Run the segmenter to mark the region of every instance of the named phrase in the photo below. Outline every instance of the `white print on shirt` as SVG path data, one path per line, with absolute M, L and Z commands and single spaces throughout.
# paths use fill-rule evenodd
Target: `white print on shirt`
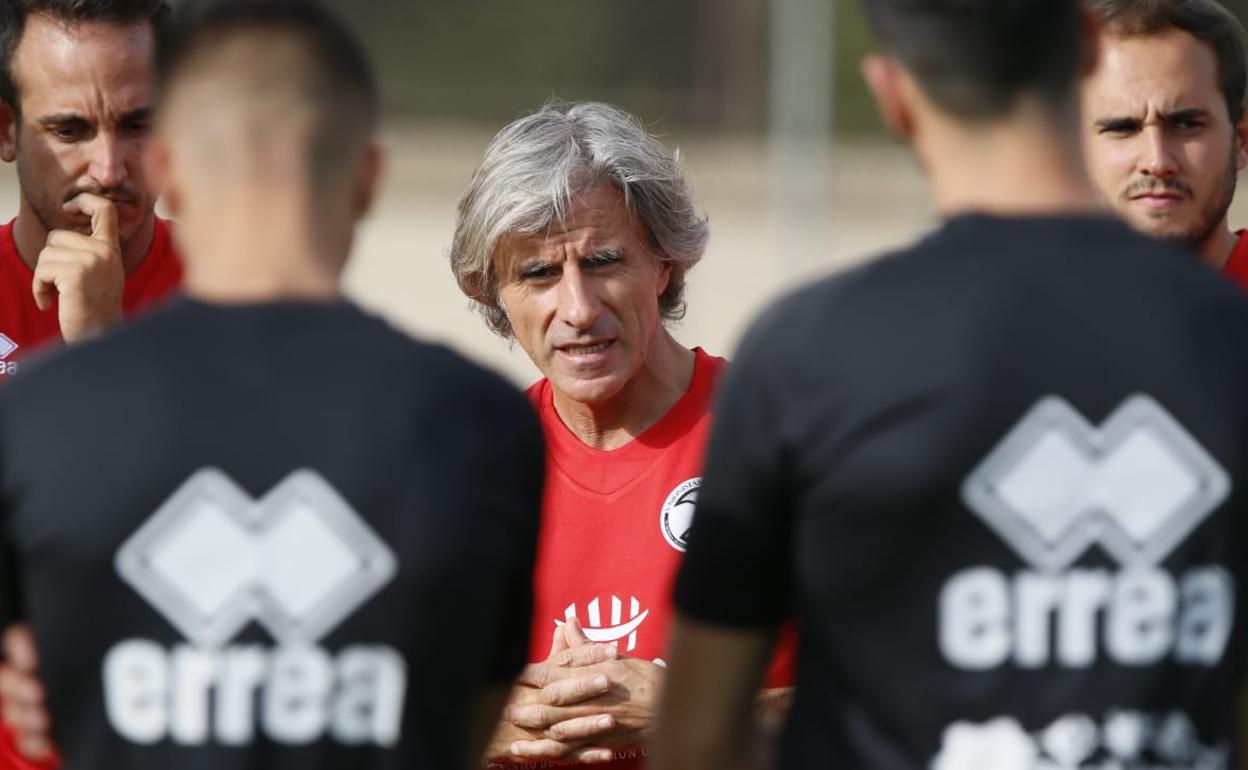
M 148 744 L 169 738 L 180 744 L 197 745 L 213 740 L 228 746 L 252 741 L 257 721 L 267 737 L 279 743 L 305 744 L 326 736 L 342 743 L 392 745 L 398 740 L 406 683 L 406 664 L 398 652 L 381 645 L 356 645 L 335 656 L 314 645 L 392 579 L 398 567 L 393 553 L 325 479 L 311 470 L 295 471 L 257 502 L 219 470 L 205 468 L 186 481 L 120 549 L 115 562 L 119 575 L 191 642 L 167 650 L 151 640 L 130 639 L 113 646 L 103 663 L 107 715 L 116 732 L 134 743 Z M 279 644 L 270 651 L 256 645 L 224 646 L 253 620 L 266 629 Z M 252 713 L 257 690 L 260 695 L 260 714 Z
M 19 363 L 6 361 L 19 347 L 16 342 L 4 334 L 0 332 L 0 375 L 11 375 L 16 373 Z
M 1202 745 L 1190 717 L 1182 711 L 1154 714 L 1131 710 L 1112 710 L 1100 721 L 1084 714 L 1067 714 L 1040 731 L 1029 733 L 1012 717 L 999 717 L 982 724 L 959 722 L 944 729 L 942 748 L 930 765 L 933 770 L 1122 770 L 1225 770 L 1230 752 L 1225 744 L 1214 747 Z
M 679 552 L 685 552 L 688 544 L 688 535 L 691 528 L 699 489 L 702 483 L 702 477 L 695 477 L 682 482 L 670 492 L 660 510 L 660 529 L 667 543 Z
M 1115 573 L 1105 569 L 1073 570 L 1055 575 L 1024 570 L 1011 578 L 996 569 L 981 567 L 960 571 L 942 587 L 939 605 L 939 646 L 946 660 L 958 668 L 974 671 L 990 670 L 1010 662 L 1023 669 L 1037 669 L 1053 664 L 1068 668 L 1092 667 L 1102 650 L 1112 661 L 1125 666 L 1149 666 L 1169 657 L 1181 664 L 1214 667 L 1221 661 L 1232 630 L 1236 592 L 1231 576 L 1219 567 L 1197 567 L 1184 572 L 1178 580 L 1162 569 L 1132 568 Z
M 1011 576 L 987 566 L 961 570 L 947 582 L 940 593 L 939 638 L 942 653 L 951 664 L 967 670 L 989 670 L 1010 661 L 1025 669 L 1055 664 L 1076 669 L 1093 665 L 1101 651 L 1117 664 L 1137 666 L 1154 664 L 1169 656 L 1181 664 L 1215 666 L 1222 658 L 1234 618 L 1235 590 L 1231 577 L 1218 566 L 1193 567 L 1177 577 L 1156 566 L 1228 497 L 1231 484 L 1225 471 L 1170 414 L 1148 396 L 1136 395 L 1124 402 L 1099 429 L 1090 425 L 1068 403 L 1052 396 L 1040 401 L 972 473 L 962 488 L 965 503 L 1035 568 Z M 1102 569 L 1067 569 L 1095 544 L 1123 566 L 1119 572 Z
M 1054 571 L 1066 568 L 1095 543 L 1124 565 L 1149 566 L 1159 563 L 1229 495 L 1231 484 L 1226 472 L 1171 415 L 1149 396 L 1133 395 L 1097 430 L 1066 402 L 1052 396 L 1038 403 L 968 478 L 963 488 L 964 502 L 1036 569 Z
M 594 643 L 617 643 L 627 638 L 625 651 L 630 652 L 636 649 L 638 630 L 650 613 L 649 609 L 642 610 L 640 602 L 636 597 L 629 597 L 629 614 L 626 619 L 623 614 L 624 603 L 618 596 L 612 595 L 610 599 L 610 616 L 609 625 L 604 625 L 599 598 L 595 598 L 587 604 L 587 617 L 581 621 L 575 603 L 569 605 L 565 611 L 565 617 L 577 617 L 581 622 L 586 637 Z M 556 619 L 555 623 L 557 627 L 561 627 L 565 621 Z

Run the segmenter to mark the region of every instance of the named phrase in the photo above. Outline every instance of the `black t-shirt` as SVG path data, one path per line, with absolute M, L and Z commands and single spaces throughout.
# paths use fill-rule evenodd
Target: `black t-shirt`
M 1183 253 L 1102 219 L 958 217 L 912 249 L 801 291 L 769 310 L 747 335 L 721 395 L 698 510 L 677 588 L 677 606 L 687 617 L 735 628 L 771 628 L 791 614 L 800 623 L 797 695 L 782 743 L 782 767 L 984 770 L 1218 767 L 1230 745 L 1244 640 L 1236 602 L 1244 583 L 1248 426 L 1248 299 Z
M 445 349 L 416 343 L 346 303 L 288 303 L 224 308 L 182 300 L 110 337 L 36 362 L 0 389 L 0 501 L 6 615 L 23 615 L 33 622 L 55 729 L 68 768 L 396 769 L 466 767 L 467 714 L 483 686 L 508 683 L 525 662 L 543 465 L 540 428 L 521 393 Z

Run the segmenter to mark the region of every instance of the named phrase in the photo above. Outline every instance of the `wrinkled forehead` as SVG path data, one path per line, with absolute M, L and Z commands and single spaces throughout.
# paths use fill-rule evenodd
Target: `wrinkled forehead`
M 72 114 L 102 119 L 149 107 L 152 99 L 155 43 L 153 26 L 149 23 L 119 24 L 108 22 L 68 22 L 43 14 L 34 14 L 28 18 L 21 40 L 13 56 L 12 71 L 24 112 Z
M 648 250 L 649 235 L 646 227 L 629 207 L 622 192 L 612 183 L 601 181 L 573 195 L 562 216 L 550 216 L 535 227 L 527 227 L 502 235 L 494 252 L 495 269 L 501 275 L 506 275 L 510 268 L 529 260 L 588 256 L 598 252 L 613 251 L 631 252 Z
M 1212 46 L 1181 30 L 1169 29 L 1146 35 L 1121 35 L 1108 32 L 1101 35 L 1097 67 L 1085 82 L 1084 103 L 1091 119 L 1110 116 L 1143 118 L 1151 114 L 1188 109 L 1202 109 L 1218 115 L 1219 104 L 1225 112 L 1225 101 L 1221 93 L 1217 58 Z

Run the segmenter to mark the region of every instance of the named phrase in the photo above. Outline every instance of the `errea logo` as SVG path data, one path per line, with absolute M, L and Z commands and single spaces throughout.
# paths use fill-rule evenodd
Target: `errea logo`
M 1088 668 L 1104 657 L 1121 666 L 1153 666 L 1168 658 L 1179 665 L 1214 667 L 1222 660 L 1236 619 L 1236 581 L 1220 563 L 1192 563 L 1196 554 L 1169 568 L 1166 559 L 1219 508 L 1231 493 L 1231 478 L 1209 451 L 1154 398 L 1140 394 L 1129 397 L 1099 425 L 1092 424 L 1066 400 L 1047 396 L 1030 409 L 968 477 L 961 491 L 969 513 L 978 517 L 1022 558 L 1024 569 L 1007 572 L 994 565 L 968 566 L 947 580 L 940 593 L 938 639 L 944 658 L 957 669 L 983 671 L 1010 664 L 1027 670 L 1056 665 L 1070 669 Z M 1117 567 L 1081 566 L 1079 560 L 1094 547 L 1110 557 Z
M 189 640 L 199 647 L 220 647 L 254 620 L 279 641 L 291 645 L 315 643 L 392 579 L 397 565 L 393 554 L 322 476 L 306 469 L 292 474 L 257 502 L 227 476 L 216 469 L 204 469 L 192 476 L 120 549 L 116 563 L 119 574 Z
M 192 475 L 119 549 L 115 562 L 119 575 L 189 642 L 169 647 L 153 639 L 126 639 L 112 646 L 103 661 L 105 709 L 111 726 L 124 739 L 144 746 L 167 740 L 183 745 L 247 746 L 259 732 L 279 744 L 304 745 L 325 739 L 342 744 L 392 746 L 399 740 L 406 689 L 406 664 L 399 652 L 382 644 L 354 644 L 332 653 L 320 641 L 393 579 L 399 565 L 390 549 L 325 478 L 308 469 L 295 471 L 257 501 L 219 470 L 205 468 Z M 253 623 L 266 630 L 277 644 L 229 644 L 237 634 Z
M 7 335 L 0 333 L 0 375 L 7 375 L 16 373 L 18 365 L 16 361 L 6 361 L 10 356 L 19 349 L 19 345 Z
M 1138 394 L 1124 402 L 1101 426 L 1093 426 L 1066 401 L 1050 396 L 1036 405 L 967 480 L 962 491 L 967 505 L 1034 567 L 1050 572 L 1064 569 L 1095 544 L 1125 566 L 1148 567 L 1160 562 L 1227 498 L 1231 487 L 1228 474 L 1180 423 L 1152 398 Z

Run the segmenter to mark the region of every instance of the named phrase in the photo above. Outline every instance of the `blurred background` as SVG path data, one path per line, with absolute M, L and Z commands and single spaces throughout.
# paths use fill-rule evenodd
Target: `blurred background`
M 637 114 L 671 148 L 679 148 L 700 204 L 710 218 L 712 237 L 705 259 L 690 275 L 687 318 L 673 328 L 679 340 L 730 356 L 743 329 L 761 306 L 795 283 L 847 267 L 911 240 L 936 224 L 920 172 L 905 148 L 884 136 L 858 72 L 858 62 L 873 46 L 856 0 L 331 0 L 356 27 L 373 54 L 384 92 L 390 174 L 378 208 L 363 229 L 347 282 L 353 298 L 411 332 L 450 344 L 524 385 L 538 377 L 521 351 L 489 333 L 452 280 L 446 255 L 458 200 L 494 131 L 550 99 L 609 101 Z M 16 179 L 11 165 L 0 166 L 0 205 L 16 212 Z M 1241 195 L 1232 222 L 1248 226 L 1248 196 Z M 1248 0 L 1226 0 L 1225 4 L 1245 19 Z

